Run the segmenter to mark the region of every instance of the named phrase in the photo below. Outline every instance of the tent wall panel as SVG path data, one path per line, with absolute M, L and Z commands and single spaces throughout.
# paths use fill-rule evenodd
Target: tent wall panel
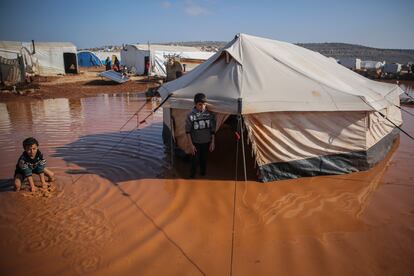
M 367 136 L 367 149 L 373 146 L 383 138 L 387 135 L 392 132 L 396 125 L 401 125 L 402 121 L 401 112 L 399 108 L 400 104 L 398 94 L 394 94 L 393 97 L 389 97 L 388 100 L 390 104 L 388 107 L 383 109 L 378 112 L 370 112 L 369 116 Z M 387 117 L 385 118 L 381 115 L 382 114 Z
M 274 112 L 272 113 L 263 113 L 244 115 L 245 122 L 256 158 L 256 160 L 259 166 L 271 163 L 280 162 L 286 162 L 305 159 L 323 155 L 346 153 L 352 151 L 357 151 L 366 150 L 366 112 Z
M 327 175 L 335 175 L 367 170 L 375 165 L 383 159 L 389 152 L 392 147 L 393 143 L 399 136 L 399 130 L 395 128 L 372 147 L 365 151 L 359 151 L 327 155 L 287 162 L 280 162 L 272 163 L 261 166 L 258 167 L 258 177 L 259 181 L 265 182 L 310 176 Z

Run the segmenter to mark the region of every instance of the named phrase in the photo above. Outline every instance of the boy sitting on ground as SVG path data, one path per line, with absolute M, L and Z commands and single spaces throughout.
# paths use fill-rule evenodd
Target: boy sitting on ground
M 38 148 L 39 144 L 37 140 L 33 137 L 29 137 L 23 141 L 23 145 L 24 151 L 17 161 L 14 177 L 15 190 L 19 191 L 21 187 L 23 181 L 27 178 L 31 190 L 33 193 L 36 189 L 32 175 L 33 173 L 38 174 L 43 188 L 47 187 L 45 179 L 45 174 L 47 175 L 49 183 L 50 182 L 54 181 L 54 173 L 48 169 L 45 168 L 46 162 L 42 154 Z

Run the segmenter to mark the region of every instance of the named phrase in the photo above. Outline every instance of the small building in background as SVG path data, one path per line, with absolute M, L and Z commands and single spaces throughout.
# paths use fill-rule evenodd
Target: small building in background
M 338 63 L 349 69 L 354 70 L 361 70 L 361 59 L 357 58 L 346 57 L 344 58 L 340 58 L 338 61 Z
M 383 63 L 379 61 L 365 60 L 363 61 L 361 61 L 361 69 L 364 70 L 370 70 L 375 71 L 382 68 L 383 67 Z
M 402 65 L 398 63 L 385 63 L 382 69 L 383 76 L 388 78 L 392 78 L 396 77 L 400 74 L 402 67 Z
M 167 77 L 167 72 L 166 65 L 168 60 L 173 57 L 182 64 L 186 71 L 189 71 L 215 54 L 214 52 L 205 52 L 195 47 L 162 45 L 150 44 L 126 44 L 121 51 L 121 64 L 125 66 L 130 70 L 135 72 L 139 75 L 145 75 L 161 77 Z
M 363 61 L 361 61 L 361 68 L 363 75 L 372 78 L 380 78 L 382 74 L 382 70 L 384 65 L 384 63 L 379 61 L 365 60 Z

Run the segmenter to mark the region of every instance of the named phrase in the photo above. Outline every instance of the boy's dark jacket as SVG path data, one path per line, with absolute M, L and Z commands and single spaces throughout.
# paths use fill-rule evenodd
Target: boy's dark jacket
M 31 159 L 27 153 L 23 152 L 21 156 L 20 156 L 16 165 L 16 169 L 15 174 L 21 174 L 25 177 L 31 176 L 33 172 L 36 173 L 42 173 L 44 170 L 44 166 L 45 168 L 46 161 L 43 157 L 42 153 L 38 150 L 34 159 Z
M 187 115 L 185 126 L 186 133 L 191 135 L 192 142 L 195 144 L 202 144 L 211 142 L 211 138 L 214 133 L 215 135 L 216 123 L 215 114 L 211 112 L 206 108 L 203 112 L 200 112 L 194 107 Z

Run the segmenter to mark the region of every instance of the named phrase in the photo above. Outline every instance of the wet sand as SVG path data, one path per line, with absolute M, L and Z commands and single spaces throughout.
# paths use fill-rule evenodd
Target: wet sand
M 175 169 L 171 169 L 169 152 L 162 145 L 162 112 L 158 112 L 137 129 L 137 118 L 132 115 L 140 108 L 139 119 L 144 118 L 157 103 L 146 103 L 140 94 L 118 94 L 76 99 L 51 99 L 42 101 L 10 102 L 0 104 L 0 146 L 2 150 L 2 162 L 0 166 L 0 266 L 3 275 L 63 275 L 84 274 L 107 275 L 371 275 L 412 275 L 414 271 L 414 179 L 413 164 L 414 142 L 402 134 L 386 159 L 369 171 L 346 175 L 315 177 L 264 183 L 255 182 L 254 171 L 249 165 L 247 182 L 235 181 L 235 141 L 229 128 L 217 133 L 217 150 L 210 156 L 207 175 L 201 179 L 187 180 L 188 163 L 175 159 Z M 58 178 L 48 196 L 32 195 L 26 191 L 14 193 L 10 187 L 15 162 L 21 152 L 20 142 L 28 135 L 35 135 L 41 142 L 40 147 Z M 414 118 L 403 112 L 405 130 L 414 135 Z M 413 106 L 403 107 L 414 114 Z

